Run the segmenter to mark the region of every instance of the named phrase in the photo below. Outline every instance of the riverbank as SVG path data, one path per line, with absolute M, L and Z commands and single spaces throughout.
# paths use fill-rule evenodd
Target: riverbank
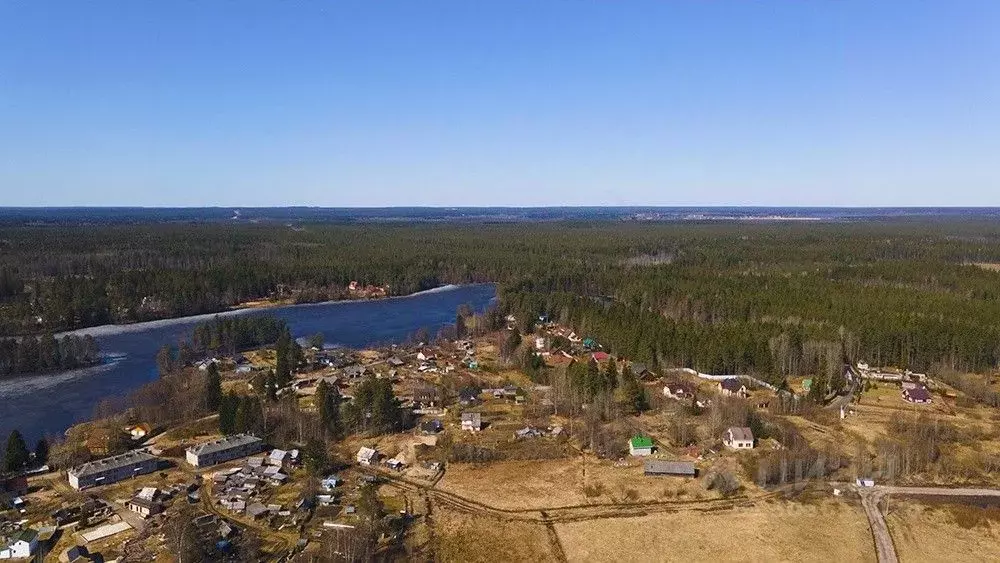
M 70 331 L 75 334 L 90 334 L 96 339 L 103 354 L 116 358 L 112 363 L 63 374 L 0 380 L 0 402 L 18 407 L 0 410 L 0 436 L 18 427 L 30 442 L 46 434 L 60 434 L 73 423 L 89 419 L 98 403 L 108 397 L 124 397 L 145 383 L 158 377 L 155 356 L 161 346 L 189 338 L 194 326 L 199 322 L 221 316 L 264 314 L 272 315 L 287 323 L 295 338 L 323 333 L 326 344 L 355 348 L 362 348 L 384 343 L 400 343 L 419 329 L 428 329 L 432 335 L 443 327 L 454 323 L 458 307 L 469 303 L 477 313 L 485 310 L 497 295 L 493 284 L 445 286 L 409 295 L 373 300 L 301 304 L 261 309 L 246 309 L 121 325 L 105 325 Z
M 154 320 L 120 324 L 108 324 L 82 328 L 56 333 L 56 337 L 71 335 L 98 337 L 172 326 L 178 324 L 184 324 L 209 320 L 218 316 L 223 317 L 259 313 L 263 314 L 269 311 L 324 306 L 330 306 L 350 304 L 383 302 L 404 299 L 467 288 L 485 286 L 495 286 L 491 283 L 459 285 L 450 284 L 405 295 L 398 295 L 374 299 L 347 299 L 306 303 L 298 303 L 284 304 L 279 303 L 249 307 L 233 308 L 217 312 L 167 318 Z

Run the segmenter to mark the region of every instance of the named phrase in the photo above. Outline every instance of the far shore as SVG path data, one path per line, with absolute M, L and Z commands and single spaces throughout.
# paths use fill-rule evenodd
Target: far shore
M 340 304 L 348 304 L 372 301 L 383 301 L 410 298 L 439 292 L 450 291 L 464 287 L 479 285 L 488 285 L 492 282 L 477 283 L 457 285 L 449 284 L 408 294 L 396 295 L 381 298 L 361 299 L 345 299 L 328 301 L 297 303 L 270 302 L 265 300 L 246 302 L 252 305 L 239 304 L 228 309 L 217 312 L 128 323 L 101 325 L 70 330 L 57 333 L 57 337 L 71 334 L 81 336 L 89 335 L 94 337 L 131 332 L 137 332 L 142 330 L 192 322 L 207 320 L 217 317 L 234 316 L 272 309 L 322 306 Z

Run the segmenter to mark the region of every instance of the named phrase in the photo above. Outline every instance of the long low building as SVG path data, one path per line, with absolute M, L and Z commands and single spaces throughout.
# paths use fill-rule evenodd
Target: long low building
M 136 476 L 155 472 L 159 467 L 160 459 L 144 451 L 132 451 L 122 454 L 82 464 L 69 470 L 68 475 L 69 484 L 75 489 L 80 490 L 91 487 L 113 483 Z
M 186 449 L 186 462 L 195 467 L 204 467 L 255 454 L 263 450 L 263 443 L 261 439 L 249 434 L 235 434 L 199 444 Z

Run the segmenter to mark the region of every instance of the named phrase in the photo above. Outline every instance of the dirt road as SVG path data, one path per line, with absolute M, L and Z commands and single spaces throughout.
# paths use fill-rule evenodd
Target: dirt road
M 861 500 L 870 524 L 876 548 L 879 563 L 898 563 L 898 558 L 896 554 L 893 542 L 884 518 L 878 506 L 879 500 L 882 497 L 876 492 L 871 492 L 860 489 Z
M 1000 497 L 1000 489 L 967 488 L 923 487 L 909 487 L 881 486 L 857 489 L 870 524 L 877 551 L 879 563 L 898 563 L 893 542 L 882 514 L 878 506 L 881 499 L 887 495 L 917 496 L 984 497 Z

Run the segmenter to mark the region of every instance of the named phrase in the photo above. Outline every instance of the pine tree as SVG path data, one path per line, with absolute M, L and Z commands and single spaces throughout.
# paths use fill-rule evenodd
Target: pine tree
M 6 447 L 6 452 L 4 460 L 4 470 L 10 472 L 17 471 L 25 467 L 30 460 L 30 454 L 26 443 L 22 436 L 18 430 L 13 430 L 9 435 Z
M 340 395 L 336 388 L 330 386 L 325 380 L 321 380 L 317 387 L 316 398 L 316 403 L 318 408 L 321 421 L 323 426 L 332 437 L 336 438 L 340 436 L 342 432 L 342 427 L 340 419 Z
M 206 404 L 209 410 L 215 412 L 219 410 L 222 399 L 222 393 L 221 376 L 215 362 L 212 362 L 207 369 L 207 373 L 205 393 Z
M 43 465 L 48 462 L 49 450 L 49 446 L 48 442 L 45 438 L 41 438 L 37 443 L 34 452 L 35 458 L 34 460 L 36 465 Z
M 292 341 L 289 330 L 285 327 L 276 343 L 275 349 L 276 353 L 276 361 L 275 372 L 276 382 L 279 387 L 285 387 L 291 382 L 292 345 Z
M 240 401 L 240 397 L 230 394 L 226 394 L 221 399 L 219 410 L 219 426 L 220 432 L 224 435 L 232 434 L 236 432 L 236 414 Z

